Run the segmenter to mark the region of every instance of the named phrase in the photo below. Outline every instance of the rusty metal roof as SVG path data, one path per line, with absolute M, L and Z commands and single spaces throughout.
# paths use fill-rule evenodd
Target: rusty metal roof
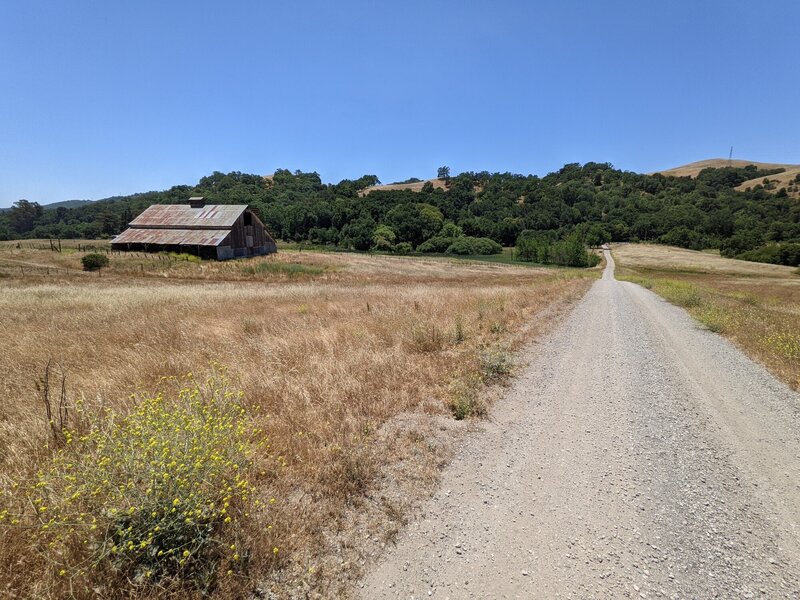
M 230 233 L 230 229 L 219 229 L 215 230 L 203 229 L 184 229 L 130 228 L 112 239 L 112 244 L 122 243 L 141 244 L 180 245 L 205 246 L 220 246 Z
M 200 208 L 194 208 L 189 205 L 179 204 L 175 205 L 152 205 L 144 211 L 130 223 L 130 227 L 135 228 L 164 229 L 183 228 L 190 229 L 219 229 L 232 227 L 241 214 L 247 209 L 247 205 L 207 205 Z

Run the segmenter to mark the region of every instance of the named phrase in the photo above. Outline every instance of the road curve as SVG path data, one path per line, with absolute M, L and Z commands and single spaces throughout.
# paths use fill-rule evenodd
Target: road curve
M 800 598 L 800 397 L 722 338 L 703 329 L 684 312 L 637 285 L 614 280 L 614 261 L 606 250 L 608 265 L 604 274 L 555 333 L 524 351 L 525 368 L 489 420 L 467 439 L 444 474 L 439 492 L 427 503 L 420 518 L 399 535 L 397 543 L 358 587 L 361 598 Z

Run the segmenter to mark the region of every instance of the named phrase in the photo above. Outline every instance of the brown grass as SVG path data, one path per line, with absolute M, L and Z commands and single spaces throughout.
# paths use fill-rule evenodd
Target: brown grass
M 770 190 L 773 194 L 782 188 L 787 188 L 788 195 L 794 197 L 800 197 L 800 186 L 794 183 L 795 178 L 800 172 L 800 165 L 790 164 L 768 163 L 735 159 L 730 161 L 721 158 L 704 160 L 691 163 L 682 166 L 655 172 L 666 176 L 687 177 L 696 177 L 704 168 L 722 168 L 730 166 L 742 168 L 752 164 L 761 169 L 767 170 L 782 168 L 786 170 L 782 173 L 767 176 L 772 184 Z M 741 191 L 763 184 L 763 177 L 758 177 L 744 182 L 734 189 Z
M 706 168 L 722 168 L 730 166 L 742 168 L 752 164 L 761 169 L 771 169 L 784 168 L 788 170 L 800 168 L 800 165 L 788 164 L 768 163 L 736 159 L 730 161 L 727 159 L 718 158 L 699 161 L 673 168 L 662 170 L 655 172 L 666 176 L 687 177 L 696 177 L 700 171 Z
M 59 253 L 4 244 L 0 252 L 0 312 L 3 402 L 0 411 L 0 485 L 8 492 L 13 481 L 26 479 L 49 456 L 44 445 L 48 429 L 34 384 L 51 358 L 66 370 L 68 395 L 125 410 L 132 390 L 154 388 L 161 377 L 200 371 L 212 360 L 228 366 L 233 379 L 259 411 L 257 419 L 269 436 L 274 457 L 287 466 L 255 482 L 261 499 L 277 498 L 270 515 L 272 528 L 249 536 L 250 545 L 280 548 L 279 560 L 255 562 L 246 576 L 222 595 L 245 595 L 259 583 L 282 597 L 333 597 L 345 595 L 368 555 L 378 552 L 414 506 L 433 486 L 456 433 L 462 429 L 449 413 L 454 391 L 468 384 L 486 398 L 480 353 L 486 349 L 512 350 L 539 332 L 586 290 L 593 274 L 451 261 L 371 256 L 286 252 L 274 257 L 222 263 L 199 263 L 132 255 L 111 255 L 111 267 L 99 274 L 80 271 L 80 251 Z M 60 597 L 65 589 L 27 541 L 25 531 L 0 526 L 0 595 Z M 293 274 L 269 270 L 248 274 L 245 269 L 262 263 L 303 265 L 308 271 Z M 92 596 L 91 590 L 77 590 L 76 597 Z M 124 592 L 102 589 L 105 598 Z
M 800 173 L 800 166 L 788 166 L 784 172 L 768 176 L 767 178 L 770 182 L 771 192 L 776 192 L 782 188 L 786 188 L 789 196 L 796 197 L 800 197 L 800 184 L 795 183 L 795 179 Z M 763 185 L 763 178 L 755 178 L 745 181 L 734 189 L 741 191 L 754 187 L 757 185 Z
M 745 352 L 795 389 L 800 389 L 800 278 L 796 269 L 734 260 L 711 255 L 703 260 L 698 253 L 667 247 L 624 245 L 615 245 L 613 251 L 618 267 L 618 277 L 644 285 L 673 303 L 683 307 L 709 329 L 726 336 Z
M 435 178 L 418 182 L 398 184 L 390 184 L 371 186 L 361 191 L 360 195 L 364 196 L 373 191 L 386 190 L 409 190 L 420 193 L 425 183 L 430 182 L 434 188 L 445 189 L 445 180 Z
M 614 244 L 613 248 L 614 256 L 619 259 L 621 265 L 632 267 L 673 271 L 765 277 L 791 278 L 796 269 L 792 267 L 731 259 L 725 258 L 716 253 L 695 251 L 686 249 L 655 244 Z

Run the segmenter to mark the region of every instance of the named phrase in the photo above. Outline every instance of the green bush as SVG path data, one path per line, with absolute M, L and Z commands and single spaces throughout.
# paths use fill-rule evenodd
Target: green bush
M 413 252 L 413 246 L 408 242 L 401 242 L 397 244 L 392 248 L 392 253 L 396 254 L 405 255 L 409 254 Z
M 100 269 L 109 265 L 110 261 L 107 255 L 98 253 L 91 253 L 83 256 L 81 260 L 84 270 L 91 271 Z
M 736 258 L 758 262 L 786 265 L 789 266 L 800 266 L 800 243 L 774 243 L 741 253 L 736 255 Z
M 459 255 L 487 255 L 498 254 L 502 252 L 502 246 L 498 243 L 488 238 L 482 238 L 465 236 L 465 237 L 456 238 L 447 249 L 445 253 Z
M 548 235 L 537 232 L 523 231 L 517 239 L 516 252 L 520 260 L 565 266 L 578 267 L 591 267 L 597 265 L 600 261 L 600 257 L 587 251 L 584 241 L 576 231 L 563 240 L 552 241 Z
M 445 253 L 454 240 L 454 238 L 448 237 L 438 237 L 438 236 L 429 239 L 418 246 L 416 251 L 423 253 Z

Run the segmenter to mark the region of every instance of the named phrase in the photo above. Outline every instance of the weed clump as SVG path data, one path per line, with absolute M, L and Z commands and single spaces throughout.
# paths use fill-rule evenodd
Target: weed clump
M 506 349 L 499 347 L 495 347 L 482 350 L 479 354 L 479 360 L 482 374 L 487 381 L 497 380 L 506 377 L 512 373 L 514 364 L 512 354 Z
M 89 414 L 79 402 L 76 410 L 84 416 L 83 427 L 63 430 L 63 442 L 38 472 L 26 496 L 31 510 L 20 516 L 31 529 L 32 540 L 50 564 L 55 582 L 68 582 L 71 593 L 82 584 L 88 590 L 98 583 L 105 584 L 116 575 L 139 587 L 153 583 L 169 588 L 189 586 L 203 591 L 212 588 L 220 572 L 243 570 L 248 553 L 237 537 L 237 523 L 258 507 L 259 501 L 253 498 L 249 477 L 258 431 L 251 426 L 242 404 L 242 393 L 231 390 L 224 373 L 216 372 L 200 383 L 189 374 L 177 392 L 138 395 L 133 410 L 125 416 L 109 410 L 99 416 Z
M 700 291 L 695 285 L 680 281 L 663 281 L 661 293 L 670 301 L 680 306 L 691 308 L 699 306 L 702 301 Z
M 473 375 L 455 383 L 451 387 L 451 392 L 450 409 L 453 415 L 456 420 L 462 420 L 472 417 L 481 417 L 486 415 L 488 411 L 486 404 L 482 399 L 480 393 L 484 383 L 478 374 Z
M 268 261 L 262 262 L 252 266 L 247 266 L 242 269 L 243 272 L 253 275 L 260 274 L 274 274 L 286 276 L 292 278 L 306 276 L 314 276 L 322 274 L 326 271 L 323 267 L 294 263 L 288 263 Z

